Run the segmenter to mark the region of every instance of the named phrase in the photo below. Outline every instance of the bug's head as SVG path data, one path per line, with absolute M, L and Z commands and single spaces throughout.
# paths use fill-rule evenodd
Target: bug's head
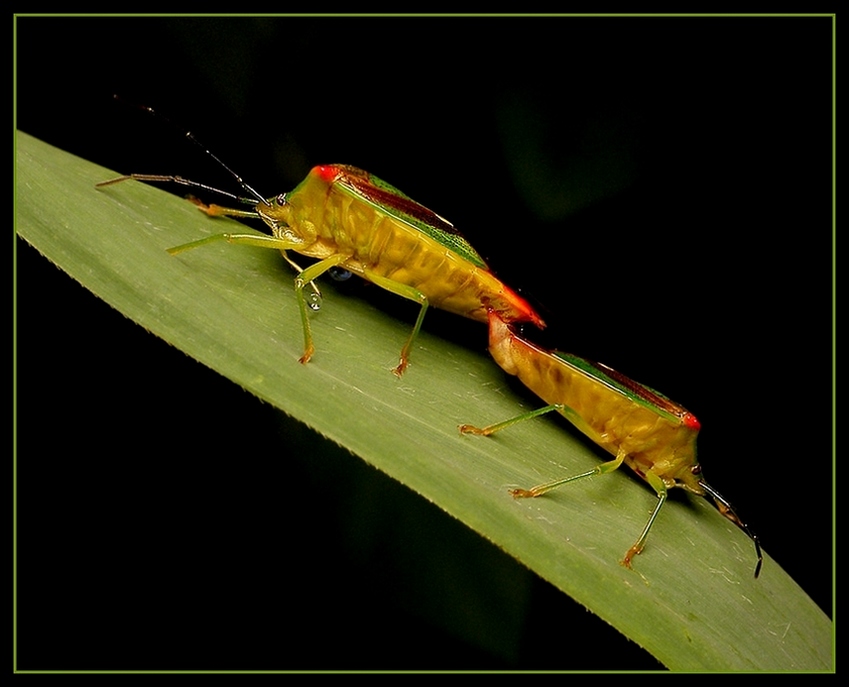
M 647 460 L 652 471 L 662 476 L 668 487 L 675 487 L 682 488 L 692 493 L 702 496 L 705 492 L 701 485 L 701 468 L 698 462 L 697 453 L 698 426 L 685 422 L 678 424 L 669 424 L 670 429 L 659 451 L 657 446 L 649 450 Z M 683 411 L 684 416 L 691 415 Z
M 289 194 L 284 193 L 269 199 L 263 204 L 257 204 L 255 208 L 259 216 L 269 227 L 275 237 L 283 239 L 292 243 L 294 249 L 301 245 L 309 245 L 315 241 L 316 233 L 314 224 L 307 219 L 298 217 L 297 207 L 289 201 Z
M 685 458 L 680 456 L 674 469 L 670 467 L 665 469 L 665 476 L 672 479 L 675 487 L 682 488 L 692 493 L 699 495 L 704 495 L 704 491 L 700 485 L 701 468 L 699 464 L 695 459 L 695 455 L 688 452 Z

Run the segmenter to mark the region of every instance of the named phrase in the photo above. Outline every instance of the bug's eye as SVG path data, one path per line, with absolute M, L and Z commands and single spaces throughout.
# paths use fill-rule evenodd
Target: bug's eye
M 694 475 L 700 475 L 702 471 L 700 464 L 696 464 L 691 467 L 691 473 Z
M 278 195 L 276 199 L 276 203 L 281 206 L 286 204 L 286 195 L 287 194 L 283 193 L 279 195 Z

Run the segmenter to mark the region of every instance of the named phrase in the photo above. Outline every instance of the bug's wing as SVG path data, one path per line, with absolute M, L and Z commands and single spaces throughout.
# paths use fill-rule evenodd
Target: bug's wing
M 476 266 L 488 270 L 485 261 L 455 227 L 450 222 L 431 210 L 417 202 L 390 184 L 377 177 L 357 168 L 338 165 L 341 172 L 335 180 L 345 191 L 423 233 Z

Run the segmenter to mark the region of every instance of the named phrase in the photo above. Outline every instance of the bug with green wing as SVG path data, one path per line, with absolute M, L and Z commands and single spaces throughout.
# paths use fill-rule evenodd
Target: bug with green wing
M 460 432 L 488 436 L 517 423 L 554 411 L 559 412 L 584 434 L 615 457 L 586 472 L 541 484 L 529 489 L 512 489 L 513 497 L 536 497 L 567 483 L 595 475 L 611 473 L 625 463 L 656 491 L 658 500 L 642 532 L 620 562 L 630 568 L 633 557 L 642 552 L 649 532 L 667 498 L 669 489 L 679 487 L 698 495 L 711 498 L 719 511 L 747 534 L 754 541 L 757 557 L 755 577 L 759 575 L 763 559 L 758 538 L 737 515 L 729 502 L 703 479 L 696 455 L 696 444 L 700 423 L 693 414 L 656 391 L 634 381 L 606 366 L 566 353 L 545 350 L 516 334 L 497 312 L 489 311 L 489 349 L 494 359 L 508 374 L 515 375 L 532 391 L 550 405 L 480 429 L 472 425 L 460 425 Z
M 279 250 L 299 272 L 294 282 L 304 332 L 304 352 L 299 361 L 306 364 L 314 354 L 314 348 L 304 288 L 324 273 L 337 268 L 351 272 L 391 292 L 420 304 L 420 309 L 411 333 L 403 346 L 394 373 L 400 376 L 406 369 L 412 347 L 430 305 L 485 323 L 491 310 L 506 322 L 531 322 L 541 328 L 546 325 L 533 307 L 495 276 L 478 253 L 451 223 L 370 173 L 348 165 L 319 165 L 293 191 L 266 199 L 211 154 L 252 197 L 244 198 L 176 176 L 132 174 L 100 183 L 100 187 L 131 179 L 142 181 L 168 182 L 219 193 L 254 206 L 250 211 L 194 202 L 208 215 L 259 218 L 271 229 L 271 235 L 221 233 L 172 248 L 167 252 L 174 254 L 218 241 Z M 289 250 L 318 260 L 303 270 L 286 255 Z

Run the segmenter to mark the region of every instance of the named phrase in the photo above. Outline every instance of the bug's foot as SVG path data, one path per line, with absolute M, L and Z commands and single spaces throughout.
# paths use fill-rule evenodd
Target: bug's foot
M 510 489 L 509 492 L 514 498 L 533 498 L 539 496 L 542 492 L 532 489 L 529 490 L 518 488 L 516 489 Z
M 198 209 L 204 212 L 208 212 L 210 206 L 206 204 L 200 199 L 193 195 L 187 195 L 186 199 L 193 204 L 198 207 Z
M 489 436 L 489 433 L 486 428 L 480 428 L 473 425 L 467 424 L 462 424 L 458 426 L 460 434 L 470 434 L 482 436 Z
M 201 211 L 210 216 L 223 216 L 228 214 L 227 209 L 222 206 L 214 204 L 208 205 L 193 195 L 188 195 L 187 199 Z
M 620 561 L 620 564 L 629 569 L 633 569 L 632 568 L 631 562 L 634 556 L 639 555 L 642 551 L 644 547 L 640 546 L 634 545 L 627 551 L 622 561 Z
M 311 359 L 314 353 L 314 347 L 310 346 L 310 347 L 306 349 L 301 357 L 300 356 L 299 361 L 302 365 L 308 363 Z

